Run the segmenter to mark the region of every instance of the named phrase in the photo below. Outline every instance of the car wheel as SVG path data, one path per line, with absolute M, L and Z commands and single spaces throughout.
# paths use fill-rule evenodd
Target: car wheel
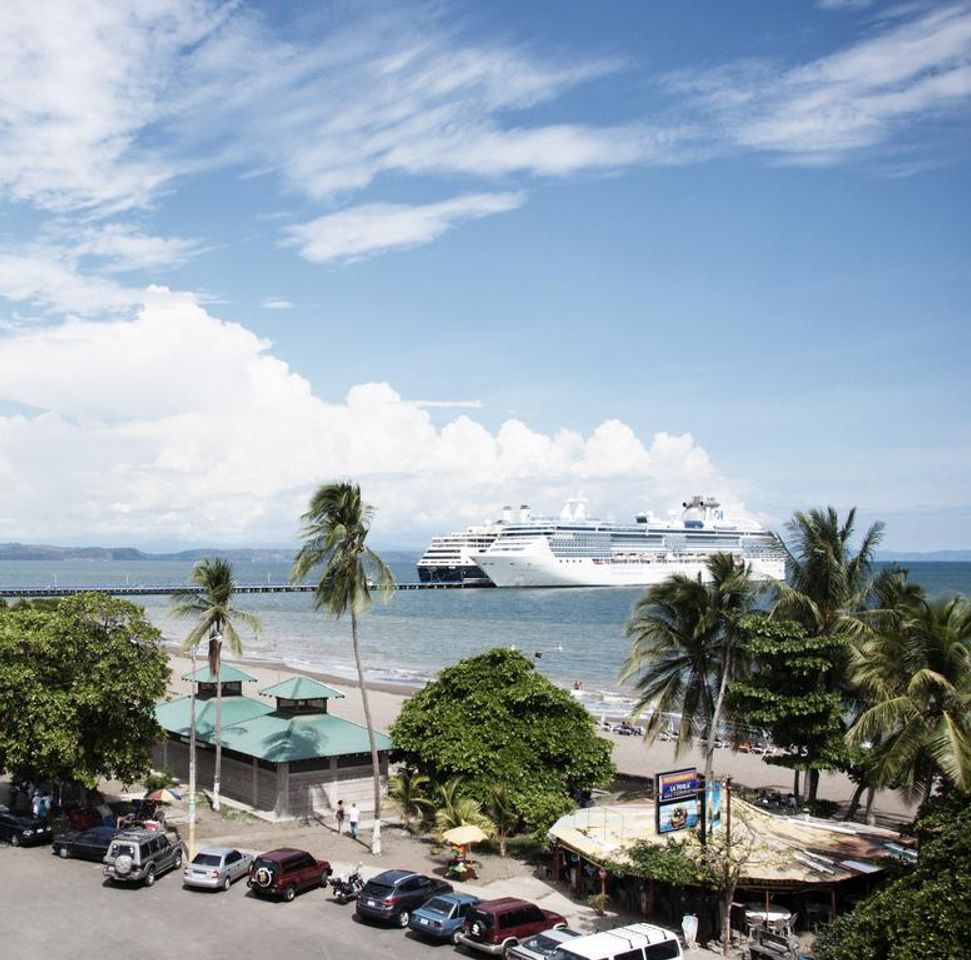
M 179 869 L 182 865 L 183 859 L 183 855 L 181 849 L 176 852 L 173 863 L 173 869 Z
M 511 939 L 504 942 L 502 946 L 502 956 L 505 958 L 510 958 L 510 949 L 516 945 L 517 941 L 513 939 Z
M 410 919 L 410 915 L 409 911 L 404 910 L 398 915 L 397 920 L 398 926 L 402 928 L 407 928 Z
M 453 932 L 451 937 L 451 941 L 453 945 L 458 946 L 460 945 L 460 929 Z
M 291 902 L 295 899 L 296 891 L 294 885 L 290 885 L 285 888 L 284 894 L 284 898 L 287 902 Z
M 9 840 L 11 847 L 19 847 L 21 843 L 20 837 L 16 834 L 12 834 Z
M 224 880 L 222 884 L 222 889 L 225 891 L 229 891 L 231 887 L 231 878 L 228 874 Z
M 63 859 L 69 858 L 70 854 L 68 848 L 64 846 L 60 846 L 57 850 L 57 855 Z
M 150 865 L 144 879 L 145 886 L 150 887 L 154 885 L 156 877 L 155 869 L 154 865 Z

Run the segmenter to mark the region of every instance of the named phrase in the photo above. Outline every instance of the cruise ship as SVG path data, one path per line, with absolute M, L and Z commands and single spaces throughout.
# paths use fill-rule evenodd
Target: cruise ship
M 484 551 L 495 541 L 503 527 L 512 517 L 511 508 L 505 507 L 503 513 L 503 519 L 469 527 L 462 531 L 434 537 L 417 564 L 418 575 L 421 582 L 464 582 L 471 586 L 489 586 L 493 585 L 473 558 L 473 554 Z
M 683 513 L 678 520 L 662 520 L 649 513 L 637 514 L 632 525 L 587 518 L 585 498 L 568 499 L 558 519 L 532 517 L 527 507 L 521 508 L 519 519 L 503 523 L 486 547 L 470 551 L 473 564 L 498 587 L 646 586 L 658 583 L 675 572 L 710 579 L 706 561 L 713 553 L 729 552 L 750 565 L 755 578 L 783 580 L 785 576 L 785 553 L 779 538 L 751 520 L 727 517 L 716 498 L 696 496 L 683 504 Z

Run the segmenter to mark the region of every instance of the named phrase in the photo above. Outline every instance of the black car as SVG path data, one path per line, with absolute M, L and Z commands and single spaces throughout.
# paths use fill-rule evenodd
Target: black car
M 47 820 L 28 815 L 4 812 L 0 814 L 0 838 L 8 841 L 12 846 L 49 844 L 52 839 L 52 830 L 50 824 Z
M 435 895 L 452 892 L 452 885 L 444 881 L 405 870 L 389 870 L 377 875 L 367 883 L 357 899 L 356 914 L 364 919 L 372 919 L 395 924 L 403 928 L 408 926 L 412 910 L 420 906 Z
M 118 832 L 117 828 L 100 826 L 81 831 L 75 831 L 62 835 L 55 840 L 53 846 L 53 852 L 63 858 L 76 857 L 101 862 L 106 854 L 111 843 Z

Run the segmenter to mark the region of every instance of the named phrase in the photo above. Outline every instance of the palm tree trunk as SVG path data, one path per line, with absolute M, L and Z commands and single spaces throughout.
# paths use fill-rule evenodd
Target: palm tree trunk
M 800 797 L 800 772 L 798 768 L 794 768 L 793 775 L 794 773 L 793 782 L 793 792 L 797 804 L 799 803 Z
M 875 798 L 876 789 L 874 786 L 870 786 L 867 791 L 867 798 L 865 810 L 865 822 L 871 825 L 875 823 L 875 819 L 873 816 L 872 809 Z
M 713 758 L 719 722 L 727 688 L 731 662 L 731 652 L 727 650 L 722 665 L 722 673 L 720 681 L 719 690 L 712 716 L 706 751 L 704 776 L 706 785 L 710 782 L 713 770 Z
M 351 617 L 352 645 L 357 671 L 371 755 L 374 796 L 374 821 L 371 850 L 374 855 L 381 855 L 380 820 L 380 804 L 381 794 L 380 765 L 369 704 L 368 695 L 360 654 L 357 630 L 357 617 L 352 608 Z
M 846 821 L 852 821 L 858 811 L 863 793 L 867 788 L 866 782 L 860 782 L 857 786 L 852 797 L 847 811 L 843 819 Z
M 817 798 L 820 773 L 819 769 L 812 769 L 807 773 L 808 783 L 808 790 L 807 803 L 814 803 Z
M 216 641 L 214 645 L 214 652 L 210 662 L 215 664 L 214 672 L 216 683 L 215 745 L 214 771 L 213 782 L 213 810 L 220 811 L 221 752 L 221 720 L 222 690 L 219 676 L 221 665 L 221 642 Z

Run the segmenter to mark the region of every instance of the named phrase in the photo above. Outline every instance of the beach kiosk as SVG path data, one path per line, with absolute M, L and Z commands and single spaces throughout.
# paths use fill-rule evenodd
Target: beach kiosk
M 348 806 L 355 802 L 363 813 L 373 810 L 373 786 L 370 750 L 366 727 L 329 713 L 329 701 L 345 696 L 340 691 L 314 679 L 298 674 L 260 690 L 260 700 L 243 695 L 243 684 L 257 680 L 230 664 L 222 663 L 217 680 L 206 666 L 182 677 L 196 686 L 197 778 L 202 785 L 212 781 L 214 763 L 216 686 L 222 684 L 222 750 L 221 795 L 283 819 L 333 812 L 340 798 Z M 153 753 L 157 768 L 171 770 L 184 781 L 188 777 L 190 696 L 158 704 L 154 713 L 164 732 Z M 375 731 L 382 777 L 386 781 L 391 740 L 386 734 Z

